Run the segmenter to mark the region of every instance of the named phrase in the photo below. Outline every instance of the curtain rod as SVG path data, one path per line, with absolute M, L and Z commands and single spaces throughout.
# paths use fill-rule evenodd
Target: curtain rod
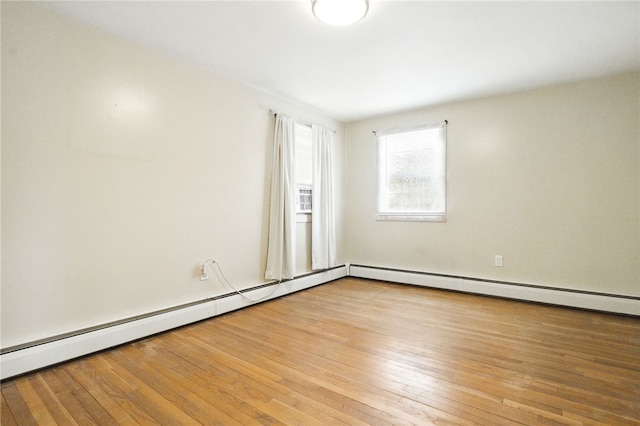
M 314 125 L 313 123 L 302 120 L 301 120 L 296 117 L 296 121 L 301 124 L 306 126 L 311 127 Z M 281 112 L 270 109 L 269 111 L 271 115 L 275 116 L 279 114 Z M 334 133 L 335 135 L 336 131 L 332 129 L 327 129 Z M 320 126 L 323 127 L 325 126 Z

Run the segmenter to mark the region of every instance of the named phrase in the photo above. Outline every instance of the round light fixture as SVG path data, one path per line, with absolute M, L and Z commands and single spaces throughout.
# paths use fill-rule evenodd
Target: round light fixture
M 342 26 L 354 23 L 362 19 L 367 14 L 369 6 L 368 0 L 312 0 L 312 10 L 317 19 L 325 23 L 336 26 Z

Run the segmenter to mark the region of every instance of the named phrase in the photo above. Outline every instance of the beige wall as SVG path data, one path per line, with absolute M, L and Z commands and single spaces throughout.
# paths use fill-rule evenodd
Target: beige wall
M 163 54 L 62 19 L 27 3 L 2 3 L 2 348 L 228 292 L 218 280 L 198 281 L 198 266 L 210 256 L 219 261 L 228 277 L 240 288 L 261 284 L 266 256 L 269 173 L 273 120 L 268 110 L 273 108 L 337 130 L 338 233 L 339 261 L 640 296 L 639 75 L 631 74 L 391 115 L 348 124 L 345 136 L 344 125 L 321 114 L 255 90 Z M 375 151 L 371 131 L 449 119 L 449 214 L 447 223 L 375 222 Z M 300 223 L 298 265 L 308 269 L 308 224 Z M 504 268 L 493 267 L 495 254 L 504 255 Z
M 638 73 L 618 76 L 417 110 L 347 124 L 347 184 L 345 234 L 347 257 L 350 263 L 466 276 L 628 295 L 640 295 L 639 150 L 640 90 Z M 372 130 L 439 122 L 448 118 L 448 223 L 378 222 L 374 220 L 376 188 L 375 154 Z M 497 253 L 504 256 L 504 268 L 494 267 L 494 257 Z
M 270 107 L 337 130 L 336 171 L 338 181 L 343 181 L 343 123 L 218 76 L 177 59 L 60 18 L 30 4 L 2 2 L 2 348 L 231 291 L 216 279 L 199 282 L 198 267 L 210 256 L 218 261 L 229 279 L 240 289 L 263 283 L 266 256 L 268 195 L 273 127 Z M 342 217 L 341 186 L 338 186 L 338 218 Z M 307 255 L 301 251 L 299 264 L 305 266 Z M 339 261 L 345 260 L 339 242 Z

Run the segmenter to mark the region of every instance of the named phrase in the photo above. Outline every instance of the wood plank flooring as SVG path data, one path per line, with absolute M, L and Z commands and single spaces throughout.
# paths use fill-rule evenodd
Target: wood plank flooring
M 509 425 L 513 424 L 608 425 L 640 425 L 640 318 L 620 316 L 518 302 L 373 281 L 347 278 L 7 381 L 2 383 L 1 425 L 147 424 L 294 425 Z

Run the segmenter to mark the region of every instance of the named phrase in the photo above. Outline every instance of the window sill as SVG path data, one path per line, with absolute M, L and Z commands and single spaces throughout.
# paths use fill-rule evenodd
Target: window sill
M 444 223 L 447 221 L 446 216 L 442 215 L 432 214 L 434 215 L 424 214 L 399 214 L 379 213 L 374 216 L 377 221 L 394 221 L 405 222 L 409 221 L 414 222 L 435 222 Z

